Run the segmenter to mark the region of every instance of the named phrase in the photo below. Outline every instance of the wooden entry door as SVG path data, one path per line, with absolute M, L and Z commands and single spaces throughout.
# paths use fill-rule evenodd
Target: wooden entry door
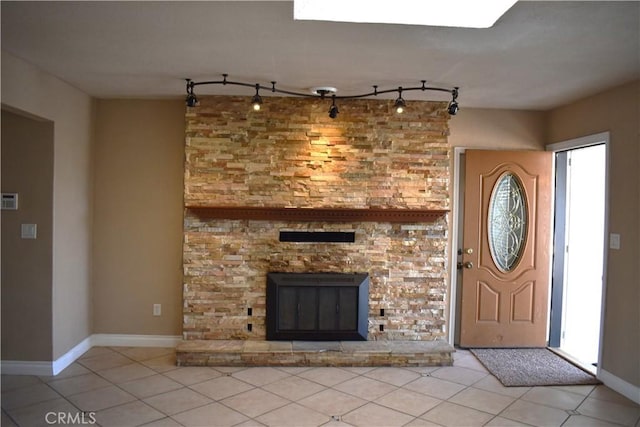
M 545 346 L 547 342 L 547 330 L 549 283 L 552 194 L 551 188 L 552 168 L 552 152 L 467 150 L 466 154 L 462 264 L 462 291 L 460 345 L 466 347 L 524 347 Z

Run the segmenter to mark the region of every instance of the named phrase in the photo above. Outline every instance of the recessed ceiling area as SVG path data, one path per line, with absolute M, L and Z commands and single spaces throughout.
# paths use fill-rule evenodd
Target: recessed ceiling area
M 490 28 L 456 28 L 390 24 L 374 24 L 309 21 L 294 21 L 292 1 L 134 2 L 20 2 L 2 1 L 2 49 L 56 76 L 92 96 L 102 98 L 143 98 L 180 97 L 185 95 L 185 77 L 197 80 L 217 80 L 225 72 L 230 79 L 268 85 L 270 81 L 277 81 L 279 87 L 300 90 L 321 86 L 335 87 L 340 95 L 367 92 L 376 84 L 382 89 L 419 85 L 422 79 L 438 86 L 460 86 L 460 107 L 548 110 L 640 77 L 640 2 L 518 1 Z M 203 88 L 199 93 L 254 95 L 253 91 L 242 88 L 223 87 Z M 432 95 L 418 92 L 405 99 L 433 99 Z

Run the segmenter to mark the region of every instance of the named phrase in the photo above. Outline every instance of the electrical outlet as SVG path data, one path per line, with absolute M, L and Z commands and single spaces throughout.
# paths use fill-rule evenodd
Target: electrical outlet
M 610 249 L 614 249 L 619 250 L 621 246 L 620 239 L 620 234 L 616 233 L 610 233 L 609 245 Z
M 153 316 L 161 316 L 161 310 L 162 312 L 161 304 L 153 304 Z

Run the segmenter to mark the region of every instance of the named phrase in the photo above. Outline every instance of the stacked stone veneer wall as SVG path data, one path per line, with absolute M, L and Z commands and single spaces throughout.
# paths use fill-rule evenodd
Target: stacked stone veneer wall
M 445 102 L 411 102 L 407 112 L 397 116 L 392 109 L 392 101 L 369 100 L 347 101 L 339 104 L 340 114 L 334 121 L 327 116 L 329 104 L 326 100 L 267 97 L 261 112 L 250 111 L 249 97 L 211 97 L 201 98 L 201 106 L 186 111 L 185 186 L 185 206 L 260 206 L 312 208 L 360 208 L 449 209 L 449 175 L 448 116 Z M 184 227 L 184 339 L 265 339 L 265 307 L 266 273 L 271 272 L 366 272 L 370 274 L 369 339 L 408 339 L 429 340 L 444 336 L 446 301 L 448 224 L 446 215 L 431 223 L 400 224 L 365 222 L 360 223 L 302 222 L 206 219 L 186 208 Z M 355 243 L 300 243 L 278 242 L 279 231 L 355 231 Z

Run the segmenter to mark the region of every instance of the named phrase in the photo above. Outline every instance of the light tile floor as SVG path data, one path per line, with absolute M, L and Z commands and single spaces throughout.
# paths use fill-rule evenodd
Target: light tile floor
M 454 353 L 454 367 L 402 368 L 274 368 L 176 367 L 174 350 L 164 348 L 96 347 L 89 351 L 56 377 L 2 376 L 2 426 L 48 426 L 64 420 L 86 425 L 96 421 L 99 426 L 332 426 L 513 426 L 640 426 L 640 407 L 604 386 L 534 387 L 503 387 L 468 351 L 460 350 Z

